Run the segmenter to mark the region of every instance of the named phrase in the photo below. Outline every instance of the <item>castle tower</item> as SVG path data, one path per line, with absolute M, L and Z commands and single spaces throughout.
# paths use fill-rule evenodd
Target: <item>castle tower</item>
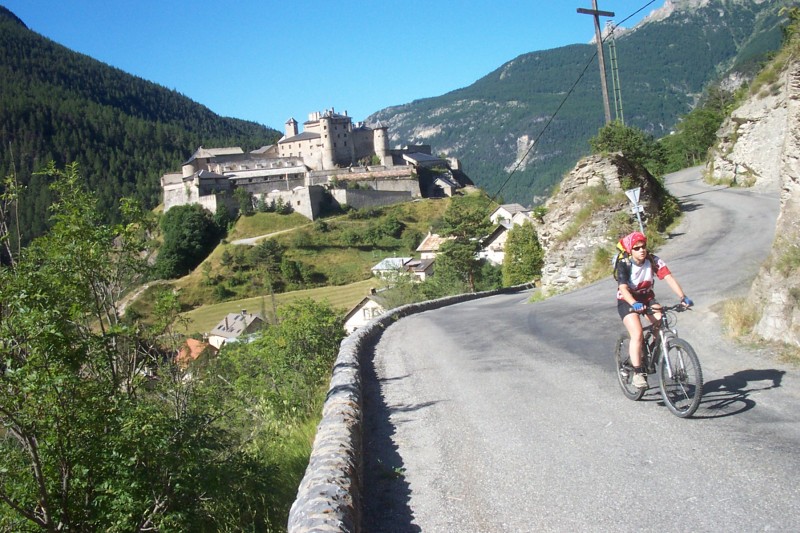
M 322 145 L 322 169 L 331 169 L 335 168 L 334 143 L 333 132 L 331 128 L 332 122 L 330 114 L 326 114 L 320 117 L 320 134 Z
M 293 118 L 291 118 L 285 122 L 285 138 L 290 138 L 298 135 L 298 122 Z
M 186 178 L 192 176 L 197 170 L 196 166 L 193 164 L 194 160 L 191 161 L 186 163 L 182 166 L 182 174 L 184 178 Z
M 373 130 L 373 137 L 375 153 L 380 159 L 383 166 L 391 166 L 392 161 L 389 152 L 389 145 L 387 132 L 387 128 L 379 122 Z

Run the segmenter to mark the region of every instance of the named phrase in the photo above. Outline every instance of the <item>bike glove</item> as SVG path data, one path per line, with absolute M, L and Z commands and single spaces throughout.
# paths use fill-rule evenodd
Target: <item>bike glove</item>
M 645 310 L 645 306 L 643 303 L 639 302 L 635 302 L 632 306 L 632 310 L 636 313 L 643 313 Z
M 693 301 L 687 296 L 685 296 L 681 299 L 681 303 L 685 305 L 686 307 L 690 307 L 694 305 Z

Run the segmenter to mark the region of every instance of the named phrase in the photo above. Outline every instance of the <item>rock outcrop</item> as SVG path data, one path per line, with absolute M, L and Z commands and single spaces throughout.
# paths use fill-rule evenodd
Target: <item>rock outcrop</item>
M 749 299 L 757 304 L 761 316 L 753 332 L 766 339 L 800 345 L 800 217 L 800 62 L 790 62 L 780 77 L 770 84 L 765 84 L 734 111 L 718 132 L 718 144 L 713 150 L 705 173 L 714 180 L 733 181 L 739 185 L 750 185 L 759 190 L 780 192 L 781 208 L 776 227 L 776 236 L 771 254 L 762 267 L 750 290 Z
M 717 143 L 711 152 L 706 169 L 706 175 L 715 179 L 753 187 L 759 190 L 777 190 L 780 184 L 782 169 L 782 155 L 784 151 L 784 139 L 788 116 L 787 93 L 784 89 L 786 77 L 781 82 L 762 89 L 757 95 L 746 100 L 743 104 L 733 111 L 720 128 Z
M 786 72 L 782 93 L 785 120 L 781 127 L 773 130 L 763 138 L 763 146 L 770 146 L 776 142 L 772 137 L 781 137 L 781 150 L 776 162 L 779 172 L 781 207 L 776 226 L 776 235 L 771 256 L 762 268 L 752 287 L 750 295 L 763 309 L 760 319 L 755 328 L 755 333 L 766 339 L 779 341 L 800 346 L 800 258 L 800 61 L 790 65 Z
M 574 288 L 584 282 L 586 269 L 599 259 L 604 260 L 608 258 L 618 238 L 639 227 L 624 190 L 641 187 L 640 202 L 644 209 L 642 216 L 645 224 L 659 212 L 663 199 L 663 190 L 658 182 L 647 172 L 634 166 L 620 152 L 606 156 L 595 155 L 582 159 L 563 180 L 558 191 L 545 204 L 546 212 L 537 228 L 539 239 L 545 251 L 545 261 L 542 273 L 542 286 L 546 291 L 557 292 Z M 598 250 L 605 250 L 607 254 L 598 254 Z

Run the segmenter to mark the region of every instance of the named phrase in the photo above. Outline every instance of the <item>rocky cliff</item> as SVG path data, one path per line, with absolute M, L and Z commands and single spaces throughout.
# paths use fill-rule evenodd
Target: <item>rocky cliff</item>
M 732 181 L 740 185 L 750 185 L 757 189 L 772 191 L 780 190 L 781 208 L 776 227 L 776 235 L 771 255 L 765 262 L 750 291 L 750 300 L 756 302 L 760 316 L 754 332 L 767 339 L 800 345 L 800 62 L 791 61 L 768 83 L 764 83 L 741 105 L 735 110 L 720 129 L 718 145 L 713 151 L 706 169 L 707 176 L 715 180 Z
M 616 241 L 623 235 L 639 227 L 624 190 L 640 187 L 640 203 L 644 209 L 642 216 L 645 224 L 652 222 L 661 210 L 664 200 L 663 190 L 658 182 L 647 172 L 634 166 L 619 153 L 606 156 L 595 155 L 582 159 L 562 181 L 558 191 L 546 202 L 546 212 L 537 228 L 540 241 L 545 251 L 545 262 L 542 273 L 542 287 L 548 292 L 557 292 L 575 287 L 597 275 L 610 274 L 609 261 Z
M 756 171 L 756 187 L 780 187 L 781 208 L 776 226 L 776 235 L 771 255 L 764 264 L 750 291 L 751 300 L 757 302 L 761 315 L 754 332 L 762 337 L 800 346 L 800 62 L 792 61 L 783 73 L 772 97 L 756 94 L 734 113 L 734 117 L 752 125 L 749 133 L 739 135 L 732 147 L 731 154 L 741 154 L 739 161 Z M 772 127 L 758 127 L 761 122 L 774 122 Z M 720 156 L 710 163 L 720 165 Z

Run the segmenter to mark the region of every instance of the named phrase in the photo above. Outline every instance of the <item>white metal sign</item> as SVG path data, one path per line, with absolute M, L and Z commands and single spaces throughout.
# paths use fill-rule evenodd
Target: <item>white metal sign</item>
M 638 188 L 626 190 L 625 193 L 628 198 L 633 205 L 638 205 L 640 196 L 640 187 L 636 187 Z

